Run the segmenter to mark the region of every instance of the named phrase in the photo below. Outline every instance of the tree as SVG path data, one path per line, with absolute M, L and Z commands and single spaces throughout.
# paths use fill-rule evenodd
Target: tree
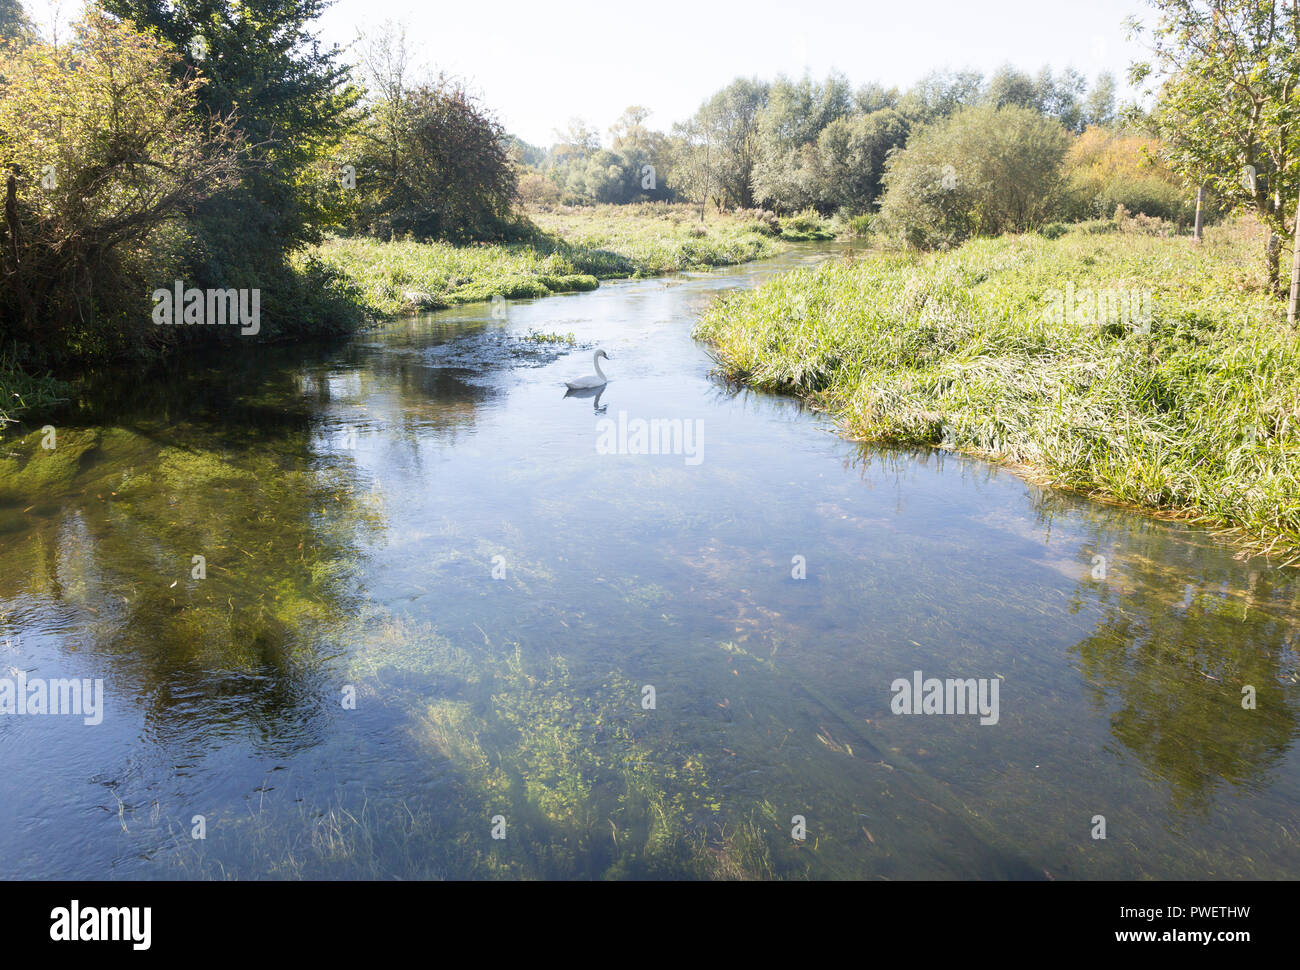
M 359 34 L 358 42 L 363 89 L 363 116 L 356 130 L 361 133 L 362 148 L 346 152 L 362 165 L 363 189 L 358 198 L 367 190 L 372 200 L 376 192 L 383 193 L 386 174 L 389 182 L 400 175 L 403 159 L 409 149 L 406 139 L 412 127 L 411 101 L 408 95 L 410 60 L 406 42 L 406 28 L 388 20 L 378 31 Z
M 1079 219 L 1111 216 L 1121 204 L 1132 213 L 1140 213 L 1184 224 L 1194 217 L 1193 200 L 1181 181 L 1160 156 L 1161 146 L 1157 139 L 1134 133 L 1124 133 L 1093 126 L 1076 138 L 1070 146 L 1065 162 L 1067 207 L 1066 216 Z
M 661 199 L 667 196 L 667 188 L 659 183 L 665 178 L 668 167 L 667 140 L 663 133 L 650 129 L 646 123 L 650 115 L 649 109 L 639 106 L 630 106 L 610 129 L 612 152 L 620 169 L 619 201 L 630 201 L 638 199 Z
M 1099 74 L 1096 82 L 1085 99 L 1082 114 L 1082 122 L 1084 126 L 1111 127 L 1116 121 L 1116 105 L 1115 101 L 1116 83 L 1114 76 L 1108 73 Z
M 999 69 L 989 80 L 984 99 L 995 107 L 1015 106 L 1033 108 L 1041 111 L 1040 88 L 1035 78 L 1008 65 Z
M 503 238 L 509 231 L 518 178 L 503 128 L 460 84 L 442 75 L 435 83 L 381 85 L 390 96 L 369 103 L 369 119 L 361 134 L 348 143 L 347 154 L 356 170 L 359 202 L 351 224 L 354 230 L 388 238 L 410 235 L 417 238 L 462 241 Z
M 971 236 L 1026 231 L 1038 227 L 1052 212 L 1059 195 L 1062 164 L 1071 136 L 1060 123 L 1030 108 L 983 105 L 961 110 L 942 123 L 928 126 L 912 137 L 905 148 L 887 159 L 881 212 L 882 224 L 912 245 L 928 248 L 954 246 Z
M 0 44 L 18 42 L 24 42 L 31 39 L 33 34 L 31 24 L 18 0 L 0 0 Z
M 330 220 L 330 196 L 315 174 L 323 163 L 334 158 L 344 137 L 356 122 L 354 107 L 358 96 L 339 47 L 321 47 L 311 26 L 329 4 L 327 0 L 187 0 L 183 4 L 156 0 L 102 0 L 109 12 L 165 39 L 186 55 L 173 77 L 196 71 L 208 82 L 200 89 L 196 117 L 225 116 L 236 111 L 243 142 L 240 184 L 214 195 L 198 207 L 193 221 L 198 243 L 190 273 L 199 286 L 243 286 L 263 288 L 263 334 L 275 335 L 308 325 L 311 315 L 303 309 L 301 291 L 286 254 L 317 239 Z
M 738 78 L 701 106 L 696 116 L 698 123 L 710 129 L 711 140 L 716 147 L 714 156 L 715 180 L 727 204 L 750 209 L 754 203 L 753 176 L 759 149 L 759 120 L 769 96 L 769 86 L 755 78 Z
M 1084 111 L 1084 98 L 1088 87 L 1086 78 L 1070 67 L 1055 75 L 1049 68 L 1043 67 L 1036 78 L 1037 107 L 1043 114 L 1057 120 L 1070 131 L 1079 132 L 1085 128 Z
M 565 157 L 584 158 L 600 149 L 599 132 L 593 127 L 588 126 L 582 118 L 571 118 L 565 131 L 556 131 L 557 142 L 555 148 L 557 157 Z
M 1231 207 L 1254 212 L 1266 228 L 1264 278 L 1270 291 L 1280 292 L 1281 240 L 1300 229 L 1292 215 L 1300 185 L 1300 8 L 1294 0 L 1149 0 L 1160 14 L 1150 34 L 1153 61 L 1136 63 L 1130 71 L 1133 81 L 1160 80 L 1160 99 L 1154 117 L 1171 165 L 1191 186 L 1206 184 Z
M 842 210 L 857 214 L 867 211 L 879 196 L 885 161 L 890 152 L 906 143 L 910 127 L 905 117 L 895 110 L 886 108 L 869 114 L 836 119 L 823 129 L 817 141 L 815 194 L 817 208 L 825 213 Z
M 1294 327 L 1297 323 L 1297 318 L 1300 311 L 1300 200 L 1298 200 L 1294 223 L 1295 227 L 1295 236 L 1293 240 L 1293 259 L 1291 281 L 1288 303 L 1288 323 Z
M 1058 120 L 1069 130 L 1080 131 L 1085 127 L 1085 113 L 1083 96 L 1087 88 L 1086 78 L 1070 68 L 1056 76 L 1048 67 L 1042 68 L 1036 78 L 1007 65 L 1000 69 L 989 81 L 984 98 L 984 102 L 996 107 L 1015 106 L 1031 108 Z
M 863 85 L 856 93 L 854 97 L 856 111 L 861 114 L 869 114 L 889 108 L 897 108 L 900 101 L 900 95 L 897 88 L 885 89 L 882 85 L 873 82 Z
M 641 150 L 647 148 L 652 134 L 645 124 L 651 113 L 648 108 L 638 105 L 628 106 L 609 130 L 612 146 L 616 151 Z
M 586 196 L 585 174 L 588 158 L 600 149 L 600 139 L 598 130 L 588 125 L 582 118 L 570 118 L 565 131 L 556 130 L 554 134 L 556 139 L 550 150 L 545 169 L 561 188 L 573 196 Z
M 899 100 L 898 109 L 915 125 L 926 124 L 946 118 L 960 109 L 978 103 L 983 95 L 984 80 L 982 74 L 972 69 L 954 72 L 932 72 L 924 77 Z
M 526 142 L 514 135 L 507 135 L 508 149 L 512 158 L 517 165 L 528 166 L 534 168 L 540 168 L 545 162 L 548 154 L 546 149 L 535 146 Z
M 698 120 L 694 119 L 687 122 L 678 123 L 673 127 L 671 177 L 674 190 L 700 207 L 700 221 L 704 220 L 705 208 L 710 197 L 718 192 L 717 175 L 715 158 L 716 150 L 709 127 Z
M 570 184 L 580 187 L 579 191 L 594 202 L 616 204 L 628 202 L 633 188 L 633 167 L 625 157 L 607 149 L 600 149 L 587 157 L 582 165 L 576 169 Z
M 752 177 L 754 200 L 781 211 L 798 211 L 816 203 L 816 142 L 822 131 L 833 121 L 851 114 L 853 107 L 853 95 L 846 78 L 833 72 L 823 83 L 816 83 L 806 76 L 796 83 L 782 76 L 771 86 L 767 103 L 759 118 L 757 137 L 758 149 Z
M 229 116 L 201 117 L 195 112 L 205 82 L 189 73 L 174 81 L 173 72 L 180 58 L 168 43 L 117 22 L 92 5 L 74 28 L 73 40 L 57 49 L 37 41 L 0 58 L 0 156 L 6 169 L 4 226 L 0 231 L 0 308 L 10 336 L 48 356 L 132 349 L 129 337 L 162 341 L 175 335 L 138 325 L 149 320 L 142 296 L 163 282 L 169 284 L 184 229 L 181 218 L 208 198 L 238 183 L 240 139 Z

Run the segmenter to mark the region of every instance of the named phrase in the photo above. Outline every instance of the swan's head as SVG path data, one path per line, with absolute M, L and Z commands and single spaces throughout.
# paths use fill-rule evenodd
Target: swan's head
M 603 358 L 607 360 L 611 359 L 605 350 L 601 349 L 596 351 L 594 355 L 594 359 L 598 359 Z

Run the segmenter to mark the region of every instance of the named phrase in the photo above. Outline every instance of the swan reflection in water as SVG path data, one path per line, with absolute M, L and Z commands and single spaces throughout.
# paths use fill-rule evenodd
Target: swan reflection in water
M 593 405 L 594 413 L 604 413 L 609 405 L 600 403 L 601 397 L 608 386 L 603 384 L 597 387 L 583 388 L 579 389 L 569 388 L 564 396 L 566 398 L 594 398 Z

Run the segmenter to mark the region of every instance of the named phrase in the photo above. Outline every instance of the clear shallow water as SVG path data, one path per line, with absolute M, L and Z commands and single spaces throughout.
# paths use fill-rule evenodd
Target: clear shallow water
M 1300 872 L 1300 764 L 1293 750 L 1300 716 L 1297 576 L 1244 561 L 1206 533 L 1030 486 L 1008 472 L 949 454 L 872 449 L 836 438 L 826 422 L 786 400 L 726 389 L 689 333 L 699 311 L 720 293 L 836 250 L 808 245 L 767 263 L 510 304 L 505 321 L 478 305 L 404 321 L 303 362 L 301 350 L 221 358 L 124 389 L 59 429 L 56 449 L 42 450 L 39 431 L 4 441 L 0 477 L 0 676 L 103 678 L 107 703 L 99 726 L 71 717 L 0 716 L 0 874 L 12 878 L 811 876 L 815 878 L 1280 878 Z M 999 679 L 1000 719 L 891 714 L 893 680 L 924 676 Z M 599 420 L 681 419 L 702 430 L 700 457 L 598 453 Z M 562 380 L 589 373 L 594 346 L 612 354 L 601 416 L 590 398 L 564 398 Z M 576 348 L 523 340 L 530 330 L 574 334 Z M 1256 687 L 1258 709 L 1242 710 L 1242 685 Z M 792 816 L 806 818 L 806 842 L 791 839 Z M 192 578 L 193 555 L 206 557 L 206 579 Z M 1107 839 L 1093 840 L 1094 816 L 1105 815 Z M 805 557 L 806 579 L 792 578 L 794 556 Z M 201 814 L 207 838 L 190 837 Z

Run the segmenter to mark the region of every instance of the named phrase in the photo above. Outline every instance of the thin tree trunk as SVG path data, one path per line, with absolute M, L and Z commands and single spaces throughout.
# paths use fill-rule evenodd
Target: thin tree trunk
M 22 264 L 22 231 L 16 197 L 16 177 L 11 173 L 6 178 L 5 217 L 12 254 L 12 273 L 14 288 L 19 300 L 24 328 L 31 333 L 35 330 L 37 310 L 26 284 L 25 275 L 26 268 Z
M 1202 216 L 1203 186 L 1198 186 L 1197 190 L 1196 203 L 1194 233 L 1193 242 L 1199 244 L 1202 240 Z
M 1296 215 L 1294 227 L 1294 246 L 1292 272 L 1288 308 L 1288 321 L 1290 325 L 1295 326 L 1297 319 L 1298 303 L 1300 303 L 1300 197 L 1298 197 Z
M 1271 294 L 1280 295 L 1281 291 L 1279 260 L 1281 245 L 1281 240 L 1277 233 L 1270 228 L 1266 230 L 1266 277 L 1265 281 L 1266 291 Z

